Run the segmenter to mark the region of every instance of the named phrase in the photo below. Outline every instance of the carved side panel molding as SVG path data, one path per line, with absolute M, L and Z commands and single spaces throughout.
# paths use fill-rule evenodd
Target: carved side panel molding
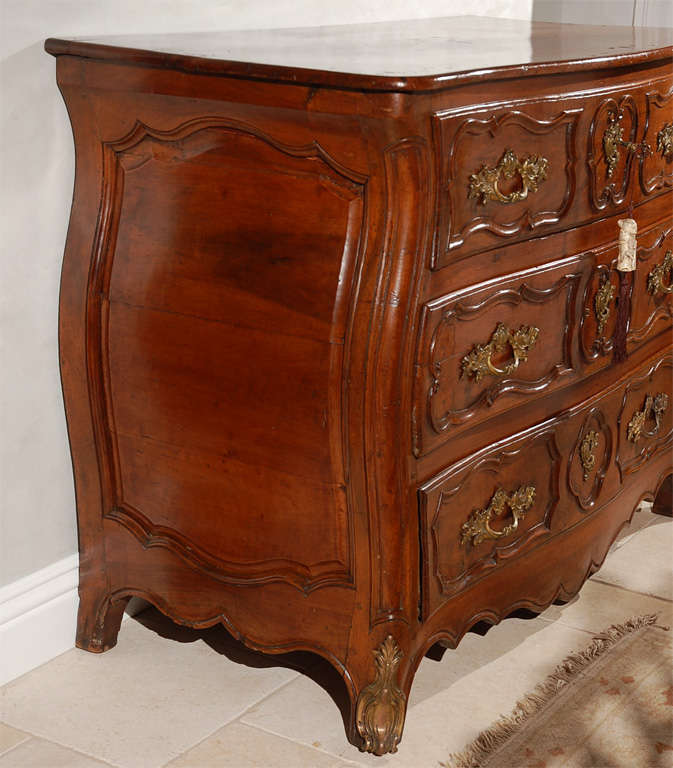
M 193 568 L 221 582 L 243 585 L 283 582 L 306 593 L 327 585 L 353 586 L 353 523 L 348 503 L 345 515 L 335 509 L 333 525 L 339 532 L 335 538 L 332 557 L 319 557 L 314 563 L 309 559 L 271 556 L 236 562 L 213 556 L 208 550 L 208 541 L 191 539 L 163 521 L 152 519 L 148 512 L 125 500 L 125 469 L 121 462 L 115 423 L 115 393 L 111 387 L 109 351 L 111 333 L 109 289 L 119 231 L 126 174 L 143 173 L 155 163 L 187 163 L 234 141 L 244 141 L 247 148 L 256 144 L 277 153 L 279 170 L 285 161 L 289 168 L 305 164 L 304 174 L 312 176 L 326 195 L 333 195 L 344 214 L 344 261 L 340 267 L 347 284 L 336 293 L 334 315 L 346 318 L 345 324 L 350 325 L 352 313 L 350 281 L 356 279 L 360 260 L 360 230 L 363 224 L 366 177 L 348 169 L 334 159 L 316 142 L 301 146 L 285 145 L 253 126 L 224 118 L 207 116 L 190 120 L 170 130 L 156 129 L 139 122 L 123 139 L 103 143 L 103 187 L 88 288 L 87 315 L 89 362 L 88 375 L 99 465 L 102 475 L 105 516 L 127 528 L 146 547 L 160 547 L 170 551 Z M 347 453 L 342 432 L 347 418 L 345 407 L 339 400 L 337 409 L 329 417 L 336 436 L 331 442 L 332 457 L 342 465 L 339 471 L 347 475 Z M 335 349 L 329 371 L 340 382 L 344 365 L 348 366 L 348 349 L 344 352 L 333 345 Z

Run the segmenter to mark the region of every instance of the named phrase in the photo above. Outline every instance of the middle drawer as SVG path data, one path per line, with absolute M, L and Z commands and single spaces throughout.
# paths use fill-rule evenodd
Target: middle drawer
M 414 450 L 417 457 L 426 455 L 464 430 L 477 425 L 506 410 L 515 409 L 568 384 L 572 384 L 612 364 L 619 277 L 616 267 L 618 246 L 615 237 L 567 258 L 500 276 L 450 292 L 428 301 L 422 307 L 418 338 L 413 418 Z M 644 225 L 638 235 L 637 266 L 633 279 L 627 342 L 628 355 L 657 337 L 660 348 L 673 324 L 673 230 L 669 218 Z M 523 411 L 512 415 L 518 421 Z
M 463 428 L 475 425 L 501 412 L 546 394 L 578 378 L 579 357 L 576 329 L 579 319 L 578 295 L 592 268 L 592 254 L 581 254 L 458 290 L 426 304 L 422 314 L 418 365 L 416 370 L 415 455 L 425 454 Z

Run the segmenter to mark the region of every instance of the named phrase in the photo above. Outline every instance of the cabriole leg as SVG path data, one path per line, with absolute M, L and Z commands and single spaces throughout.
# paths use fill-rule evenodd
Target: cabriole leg
M 653 512 L 668 516 L 673 516 L 673 473 L 665 479 L 660 487 L 653 504 Z
M 101 592 L 97 590 L 80 587 L 79 593 L 80 601 L 78 612 L 76 646 L 81 649 L 96 653 L 101 653 L 115 646 L 124 611 L 130 598 L 126 597 L 115 601 L 110 600 L 109 594 Z

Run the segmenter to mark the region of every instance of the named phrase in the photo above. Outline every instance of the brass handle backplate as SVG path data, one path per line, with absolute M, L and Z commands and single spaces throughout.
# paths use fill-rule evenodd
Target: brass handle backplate
M 518 367 L 520 362 L 527 360 L 529 351 L 534 345 L 539 334 L 539 328 L 532 326 L 527 327 L 522 326 L 516 331 L 512 331 L 502 323 L 499 323 L 489 342 L 484 345 L 478 344 L 461 360 L 461 376 L 471 374 L 478 383 L 485 375 L 504 376 L 510 375 Z M 508 344 L 512 350 L 512 359 L 500 367 L 496 366 L 491 359 L 493 355 L 503 351 Z
M 527 198 L 529 191 L 535 192 L 547 176 L 548 160 L 541 156 L 529 156 L 521 161 L 511 149 L 506 149 L 498 164 L 494 167 L 489 167 L 484 164 L 478 172 L 470 175 L 469 182 L 469 198 L 480 198 L 479 202 L 483 205 L 489 200 L 497 201 L 503 203 L 512 203 L 521 201 Z M 518 174 L 521 182 L 520 188 L 508 193 L 502 192 L 498 186 L 500 178 L 511 179 Z
M 673 159 L 673 123 L 666 123 L 657 135 L 657 151 L 666 159 Z
M 603 147 L 607 169 L 607 177 L 611 178 L 619 161 L 621 147 L 625 148 L 628 152 L 633 152 L 643 156 L 651 154 L 651 148 L 644 140 L 640 143 L 636 143 L 629 141 L 624 141 L 623 136 L 623 128 L 621 124 L 623 113 L 612 110 L 608 110 L 608 125 L 603 136 Z
M 661 264 L 656 265 L 648 275 L 647 280 L 647 286 L 648 292 L 655 297 L 658 293 L 673 293 L 673 285 L 671 281 L 673 270 L 673 251 L 668 249 Z M 668 284 L 666 284 L 665 280 L 668 280 Z
M 486 508 L 474 510 L 468 519 L 461 527 L 461 544 L 471 542 L 474 547 L 486 539 L 496 540 L 509 535 L 517 529 L 519 523 L 534 503 L 536 487 L 532 486 L 522 486 L 509 495 L 502 487 L 496 491 Z M 491 521 L 494 517 L 498 518 L 505 512 L 508 507 L 512 515 L 512 522 L 507 524 L 499 531 L 491 528 Z
M 627 439 L 635 444 L 643 436 L 651 437 L 657 434 L 661 426 L 662 418 L 668 407 L 669 401 L 668 395 L 664 393 L 658 393 L 655 395 L 647 395 L 642 409 L 634 413 L 627 427 Z M 646 421 L 651 418 L 654 419 L 655 425 L 653 429 L 649 431 L 645 430 Z

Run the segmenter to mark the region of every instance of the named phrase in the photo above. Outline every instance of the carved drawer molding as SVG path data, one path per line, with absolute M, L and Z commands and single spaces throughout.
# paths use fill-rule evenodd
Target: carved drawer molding
M 599 211 L 609 206 L 617 206 L 624 202 L 629 188 L 634 160 L 638 156 L 637 141 L 639 123 L 637 103 L 633 95 L 627 94 L 622 96 L 611 97 L 603 100 L 596 109 L 589 130 L 589 139 L 587 159 L 589 170 L 589 193 L 592 207 Z
M 447 598 L 483 576 L 503 562 L 518 557 L 541 537 L 549 535 L 552 529 L 554 511 L 559 500 L 559 485 L 562 460 L 554 427 L 530 431 L 525 437 L 517 436 L 495 448 L 488 448 L 452 465 L 422 486 L 419 492 L 424 560 L 423 612 L 427 615 Z
M 438 206 L 438 228 L 432 265 L 436 269 L 463 258 L 475 251 L 496 247 L 509 240 L 520 240 L 557 227 L 568 211 L 574 199 L 576 186 L 575 165 L 575 133 L 581 109 L 557 110 L 555 105 L 538 102 L 534 104 L 514 104 L 509 108 L 495 105 L 490 109 L 461 118 L 448 112 L 435 114 L 434 126 L 438 141 L 440 182 Z
M 673 228 L 668 221 L 666 226 L 653 228 L 645 237 L 639 238 L 639 246 L 637 250 L 637 266 L 632 299 L 631 326 L 628 336 L 629 343 L 636 345 L 657 334 L 665 331 L 673 326 L 673 292 L 671 288 L 671 277 L 673 273 Z
M 484 287 L 479 284 L 425 304 L 420 332 L 419 357 L 415 386 L 416 416 L 414 427 L 416 453 L 424 453 L 468 423 L 479 423 L 505 408 L 539 396 L 559 386 L 576 371 L 574 342 L 577 289 L 590 268 L 590 259 L 569 259 L 499 279 L 495 286 Z
M 673 187 L 673 89 L 666 90 L 662 85 L 662 90 L 656 89 L 647 92 L 645 109 L 646 117 L 645 135 L 652 148 L 652 153 L 648 156 L 643 158 L 639 170 L 640 185 L 643 193 L 650 194 Z
M 577 439 L 568 457 L 568 486 L 581 508 L 586 511 L 591 510 L 600 496 L 612 457 L 613 443 L 613 429 L 600 406 L 594 406 L 586 414 L 577 435 Z
M 650 339 L 673 325 L 673 291 L 669 290 L 673 264 L 673 257 L 667 254 L 673 253 L 673 231 L 668 220 L 663 224 L 651 226 L 638 235 L 637 260 L 631 299 L 631 314 L 627 338 L 628 348 L 632 351 Z M 584 289 L 582 318 L 580 328 L 580 345 L 584 361 L 591 363 L 603 356 L 602 366 L 607 365 L 609 361 L 608 355 L 612 351 L 619 276 L 617 268 L 618 251 L 615 243 L 592 251 L 591 256 L 596 262 L 590 278 Z
M 670 393 L 673 376 L 673 357 L 669 354 L 654 364 L 644 373 L 631 379 L 624 388 L 617 422 L 619 431 L 616 459 L 622 481 L 630 474 L 637 471 L 650 459 L 673 446 L 673 422 Z

